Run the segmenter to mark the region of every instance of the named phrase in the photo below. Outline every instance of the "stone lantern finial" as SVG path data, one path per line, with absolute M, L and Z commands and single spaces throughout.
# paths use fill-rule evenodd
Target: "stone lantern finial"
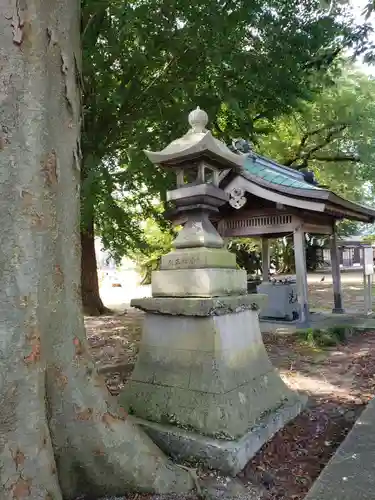
M 208 113 L 198 107 L 189 113 L 188 117 L 189 129 L 182 137 L 174 140 L 162 150 L 157 152 L 149 151 L 145 151 L 149 159 L 155 164 L 163 167 L 175 169 L 180 169 L 182 164 L 186 165 L 193 159 L 198 159 L 203 160 L 205 155 L 209 155 L 211 159 L 215 158 L 216 167 L 221 170 L 227 170 L 233 167 L 243 167 L 246 157 L 245 155 L 240 155 L 228 148 L 227 145 L 212 135 L 211 131 L 205 129 L 209 121 Z
M 206 127 L 208 123 L 209 119 L 207 113 L 198 106 L 197 108 L 189 113 L 188 120 L 191 127 L 191 131 L 195 133 L 203 132 L 207 132 Z

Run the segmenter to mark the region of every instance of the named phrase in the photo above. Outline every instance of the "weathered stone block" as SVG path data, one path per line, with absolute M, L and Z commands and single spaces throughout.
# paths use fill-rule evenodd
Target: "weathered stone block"
M 221 237 L 214 227 L 209 219 L 208 214 L 197 213 L 195 214 L 191 212 L 187 215 L 187 221 L 172 244 L 176 249 L 191 248 L 222 248 L 224 243 Z
M 246 275 L 246 271 L 242 270 L 218 268 L 212 268 L 208 269 L 182 269 L 154 271 L 152 275 L 152 293 L 153 297 L 159 297 L 163 296 L 170 297 L 205 297 L 222 296 L 234 294 L 245 294 L 247 290 Z
M 227 474 L 235 476 L 243 469 L 248 462 L 269 439 L 289 421 L 298 415 L 304 407 L 305 401 L 302 397 L 291 404 L 286 403 L 262 416 L 256 424 L 237 440 L 230 440 L 208 437 L 190 430 L 180 428 L 174 425 L 155 423 L 138 418 L 134 419 L 161 449 L 178 461 L 192 460 L 196 462 L 198 460 L 208 467 L 218 469 Z
M 173 251 L 161 257 L 160 270 L 177 269 L 191 269 L 214 268 L 227 268 L 236 269 L 236 255 L 224 249 L 220 248 L 187 248 Z
M 139 396 L 140 385 L 157 388 L 159 396 L 151 402 L 160 406 L 160 399 L 165 388 L 164 421 L 172 421 L 182 428 L 186 427 L 210 436 L 226 436 L 233 439 L 243 435 L 259 421 L 266 412 L 273 411 L 285 404 L 291 406 L 299 401 L 299 396 L 286 386 L 270 362 L 263 344 L 256 311 L 246 310 L 241 312 L 226 315 L 199 317 L 158 315 L 147 313 L 144 324 L 143 338 L 140 348 L 139 358 L 127 388 L 120 397 L 123 404 L 131 406 L 138 417 L 160 422 L 150 407 L 150 399 L 144 401 Z M 142 370 L 147 365 L 147 378 L 152 371 L 154 376 L 153 382 L 146 382 Z
M 130 381 L 127 387 L 133 396 L 131 402 L 127 401 L 127 406 L 130 413 L 136 412 L 136 409 L 133 405 L 139 401 L 143 401 L 143 409 L 142 413 L 144 419 L 152 421 L 154 419 L 159 422 L 165 423 L 170 422 L 170 418 L 168 416 L 168 402 L 173 388 L 165 386 L 160 386 L 153 384 L 149 384 L 140 382 Z
M 189 385 L 191 366 L 192 351 L 181 349 L 174 349 L 168 346 L 160 347 L 161 346 L 143 345 L 139 354 L 139 360 L 136 365 L 132 376 L 136 381 L 168 386 L 187 388 Z
M 268 298 L 266 307 L 264 307 L 261 313 L 261 318 L 272 318 L 283 319 L 288 321 L 297 320 L 300 316 L 300 307 L 297 296 L 297 285 L 293 283 L 278 283 L 264 282 L 257 287 L 259 293 L 267 295 Z
M 141 353 L 143 346 L 151 347 L 155 347 L 163 350 L 167 349 L 180 350 L 180 349 L 191 352 L 196 351 L 212 351 L 214 348 L 214 341 L 215 337 L 212 322 L 208 321 L 205 317 L 196 318 L 196 321 L 192 322 L 190 317 L 169 316 L 147 313 L 144 319 L 142 342 L 140 348 Z
M 192 361 L 190 375 L 189 384 L 188 386 L 191 391 L 200 391 L 212 393 L 220 393 L 229 390 L 221 376 L 220 369 L 220 357 L 212 351 L 204 352 L 196 351 L 192 357 Z M 229 379 L 228 383 L 229 387 L 235 385 L 235 381 Z
M 215 316 L 228 314 L 249 309 L 254 310 L 261 309 L 265 306 L 267 299 L 267 295 L 257 294 L 235 295 L 229 296 L 207 297 L 151 297 L 136 299 L 132 299 L 131 306 L 135 307 L 147 312 L 175 316 Z

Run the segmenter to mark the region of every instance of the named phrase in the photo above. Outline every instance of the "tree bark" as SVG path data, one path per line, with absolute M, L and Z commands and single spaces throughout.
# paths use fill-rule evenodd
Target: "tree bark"
M 76 81 L 80 66 L 79 0 L 0 0 L 0 212 L 2 221 L 0 243 L 0 500 L 52 500 L 72 499 L 80 493 L 94 496 L 122 494 L 126 490 L 169 492 L 183 492 L 192 489 L 192 480 L 186 471 L 172 464 L 123 411 L 115 407 L 96 372 L 88 352 L 81 309 L 79 209 L 79 149 L 80 93 Z
M 81 286 L 83 310 L 84 314 L 92 316 L 98 316 L 110 312 L 110 310 L 105 307 L 100 296 L 97 263 L 95 248 L 94 226 L 92 221 L 86 231 L 81 231 Z

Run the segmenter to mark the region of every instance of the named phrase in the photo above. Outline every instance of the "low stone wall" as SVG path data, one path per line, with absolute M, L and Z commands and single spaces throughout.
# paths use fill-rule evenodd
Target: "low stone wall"
M 356 422 L 353 428 L 323 471 L 305 498 L 305 500 L 368 500 L 375 498 L 375 435 L 374 431 L 375 417 L 375 398 L 368 405 Z

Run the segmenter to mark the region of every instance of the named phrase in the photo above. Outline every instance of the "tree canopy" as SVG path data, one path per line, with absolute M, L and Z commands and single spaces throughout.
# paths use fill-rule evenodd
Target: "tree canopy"
M 96 231 L 114 256 L 121 256 L 139 241 L 139 218 L 150 213 L 150 202 L 155 195 L 165 191 L 166 179 L 145 160 L 143 148 L 158 149 L 186 129 L 183 118 L 194 105 L 202 105 L 214 120 L 214 132 L 224 139 L 238 135 L 252 137 L 262 132 L 261 120 L 270 120 L 294 109 L 301 100 L 311 100 L 315 92 L 321 90 L 330 77 L 327 72 L 344 47 L 352 46 L 360 51 L 369 28 L 354 26 L 347 7 L 340 4 L 329 10 L 319 1 L 273 0 L 251 2 L 217 1 L 168 2 L 157 0 L 134 2 L 83 0 L 82 28 L 84 49 L 84 114 L 82 144 L 83 163 L 82 213 L 84 226 L 94 218 Z M 114 193 L 121 194 L 121 203 Z
M 343 65 L 343 72 L 337 79 L 311 102 L 304 101 L 293 113 L 281 117 L 273 122 L 270 132 L 266 135 L 261 137 L 258 150 L 285 165 L 300 169 L 306 168 L 314 170 L 319 183 L 349 199 L 365 202 L 373 201 L 373 181 L 375 177 L 375 145 L 373 139 L 375 135 L 375 105 L 373 97 L 375 93 L 375 81 L 370 77 L 351 67 L 347 60 Z

